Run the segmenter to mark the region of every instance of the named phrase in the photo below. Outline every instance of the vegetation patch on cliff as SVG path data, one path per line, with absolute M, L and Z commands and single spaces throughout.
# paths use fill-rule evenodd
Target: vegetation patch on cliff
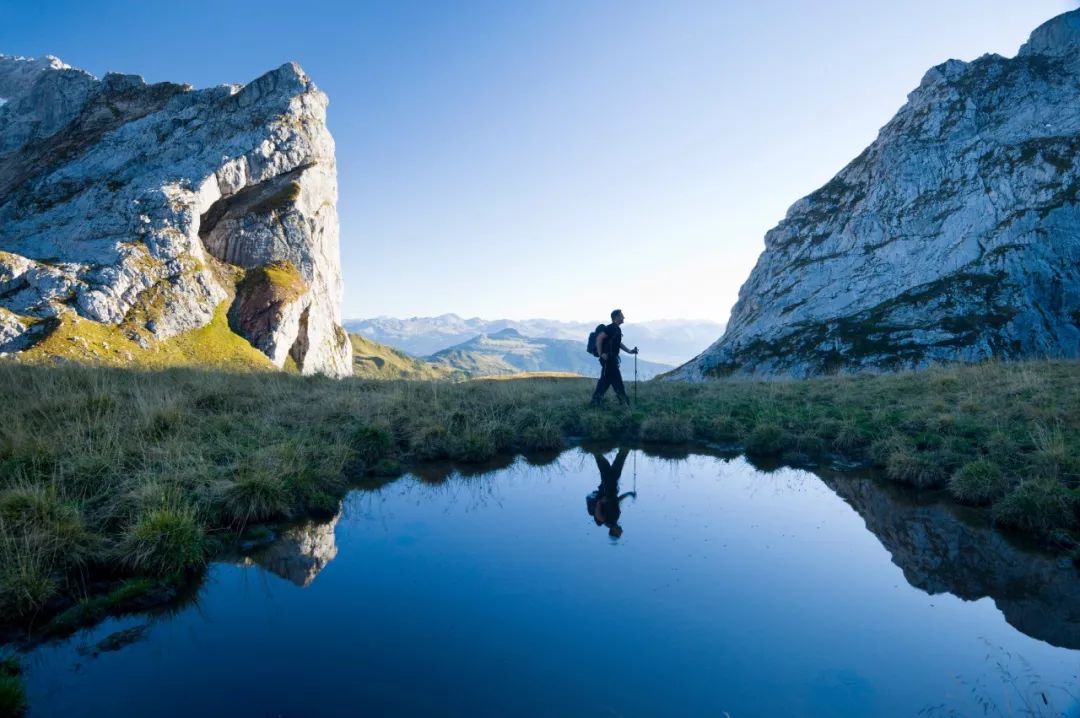
M 956 350 L 971 346 L 983 339 L 1002 356 L 1009 357 L 1017 349 L 996 334 L 1016 315 L 1017 310 L 999 301 L 1003 277 L 999 275 L 961 272 L 914 288 L 859 313 L 822 322 L 795 323 L 790 333 L 775 339 L 756 338 L 736 350 L 735 356 L 727 362 L 710 367 L 705 374 L 721 379 L 743 368 L 765 363 L 786 367 L 793 361 L 811 363 L 815 373 L 833 373 L 867 368 L 899 370 L 916 367 L 935 350 Z M 912 317 L 939 316 L 933 323 L 920 323 Z M 925 337 L 915 337 L 914 332 L 925 332 Z
M 302 189 L 300 183 L 296 181 L 292 181 L 277 191 L 263 199 L 253 206 L 250 211 L 255 214 L 274 212 L 279 209 L 283 208 L 299 199 Z
M 226 315 L 228 304 L 227 300 L 217 307 L 211 321 L 205 326 L 147 346 L 136 343 L 121 326 L 103 324 L 82 318 L 72 311 L 64 311 L 56 318 L 45 320 L 49 324 L 41 340 L 19 355 L 19 361 L 29 363 L 53 363 L 57 360 L 114 367 L 137 365 L 148 369 L 184 366 L 195 366 L 235 370 L 276 369 L 269 359 L 230 329 Z
M 298 299 L 308 291 L 308 285 L 295 265 L 287 261 L 276 261 L 248 270 L 237 287 L 238 296 L 242 297 L 254 293 L 259 293 L 269 303 L 288 304 Z

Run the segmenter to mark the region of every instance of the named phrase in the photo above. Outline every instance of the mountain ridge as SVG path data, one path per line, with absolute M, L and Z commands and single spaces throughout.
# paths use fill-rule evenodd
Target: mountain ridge
M 482 335 L 511 327 L 527 337 L 577 341 L 584 347 L 585 338 L 602 320 L 579 322 L 544 319 L 511 320 L 507 319 L 488 320 L 477 317 L 465 318 L 453 313 L 446 313 L 435 317 L 412 317 L 404 319 L 384 316 L 367 319 L 346 320 L 344 324 L 348 330 L 416 356 L 427 356 Z M 723 324 L 705 320 L 666 319 L 627 323 L 624 327 L 628 340 L 640 346 L 642 352 L 652 360 L 674 366 L 686 361 L 708 346 L 723 329 Z
M 1014 59 L 989 54 L 968 63 L 953 59 L 931 68 L 872 144 L 821 188 L 794 203 L 783 220 L 765 235 L 765 249 L 741 290 L 724 335 L 700 355 L 672 373 L 672 378 L 698 380 L 735 374 L 758 377 L 803 377 L 826 373 L 920 369 L 938 363 L 1080 355 L 1080 141 L 1080 9 L 1043 23 Z
M 425 361 L 474 377 L 534 372 L 565 372 L 593 378 L 599 377 L 598 360 L 585 352 L 583 341 L 528 337 L 511 328 L 506 328 L 492 334 L 484 334 L 425 357 Z M 638 358 L 638 379 L 648 380 L 674 367 Z M 633 366 L 633 359 L 628 356 L 624 366 Z

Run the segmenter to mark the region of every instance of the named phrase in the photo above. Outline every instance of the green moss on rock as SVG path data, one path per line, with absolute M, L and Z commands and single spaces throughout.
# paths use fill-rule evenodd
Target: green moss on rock
M 263 214 L 277 211 L 294 202 L 299 199 L 302 189 L 300 183 L 296 181 L 292 181 L 269 196 L 263 199 L 253 206 L 250 211 L 254 214 Z
M 300 298 L 309 288 L 298 268 L 293 263 L 286 261 L 276 261 L 248 270 L 236 288 L 238 296 L 244 296 L 256 292 L 265 292 L 268 301 L 284 304 L 288 304 Z

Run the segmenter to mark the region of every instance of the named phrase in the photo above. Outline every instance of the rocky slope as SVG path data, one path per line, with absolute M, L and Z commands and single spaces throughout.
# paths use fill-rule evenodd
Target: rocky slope
M 1003 358 L 1080 356 L 1080 11 L 1072 11 L 1038 27 L 1014 59 L 989 54 L 971 62 L 951 60 L 930 70 L 873 144 L 821 189 L 793 204 L 784 220 L 764 237 L 766 248 L 742 289 L 724 337 L 673 375 L 684 380 L 727 375 L 802 376 L 839 371 L 921 368 L 932 363 Z
M 325 124 L 327 99 L 296 64 L 287 64 L 249 83 L 198 90 L 173 83 L 147 84 L 138 76 L 110 74 L 99 80 L 54 58 L 32 59 L 0 56 L 0 200 L 0 352 L 123 363 L 172 356 L 213 360 L 213 346 L 225 351 L 236 344 L 222 334 L 237 333 L 278 368 L 291 361 L 302 373 L 350 374 L 352 352 L 340 322 L 341 281 L 339 263 L 334 144 Z M 200 342 L 198 352 L 174 352 L 176 342 L 208 327 L 216 340 Z

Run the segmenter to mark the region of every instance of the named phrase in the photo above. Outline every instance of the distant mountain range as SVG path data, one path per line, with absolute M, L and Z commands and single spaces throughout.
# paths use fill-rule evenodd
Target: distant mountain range
M 599 377 L 599 362 L 584 351 L 584 342 L 567 339 L 529 337 L 512 328 L 505 328 L 497 332 L 481 335 L 435 353 L 424 359 L 437 367 L 444 367 L 449 372 L 461 372 L 472 377 L 529 372 L 569 372 L 591 377 Z M 638 358 L 638 379 L 645 380 L 675 368 L 671 365 L 642 360 Z M 623 362 L 623 377 L 629 382 L 633 377 L 633 357 L 625 356 Z
M 450 313 L 434 317 L 417 317 L 402 319 L 388 317 L 348 320 L 344 324 L 347 330 L 417 356 L 432 355 L 483 335 L 491 336 L 505 329 L 512 329 L 529 338 L 569 340 L 577 343 L 576 353 L 586 360 L 591 359 L 584 351 L 585 337 L 604 319 L 600 318 L 593 322 L 568 322 L 545 319 L 531 319 L 525 320 L 466 318 Z M 713 321 L 672 319 L 637 323 L 630 322 L 623 326 L 627 346 L 639 346 L 642 357 L 664 364 L 679 365 L 698 355 L 715 341 L 724 332 L 724 325 Z

